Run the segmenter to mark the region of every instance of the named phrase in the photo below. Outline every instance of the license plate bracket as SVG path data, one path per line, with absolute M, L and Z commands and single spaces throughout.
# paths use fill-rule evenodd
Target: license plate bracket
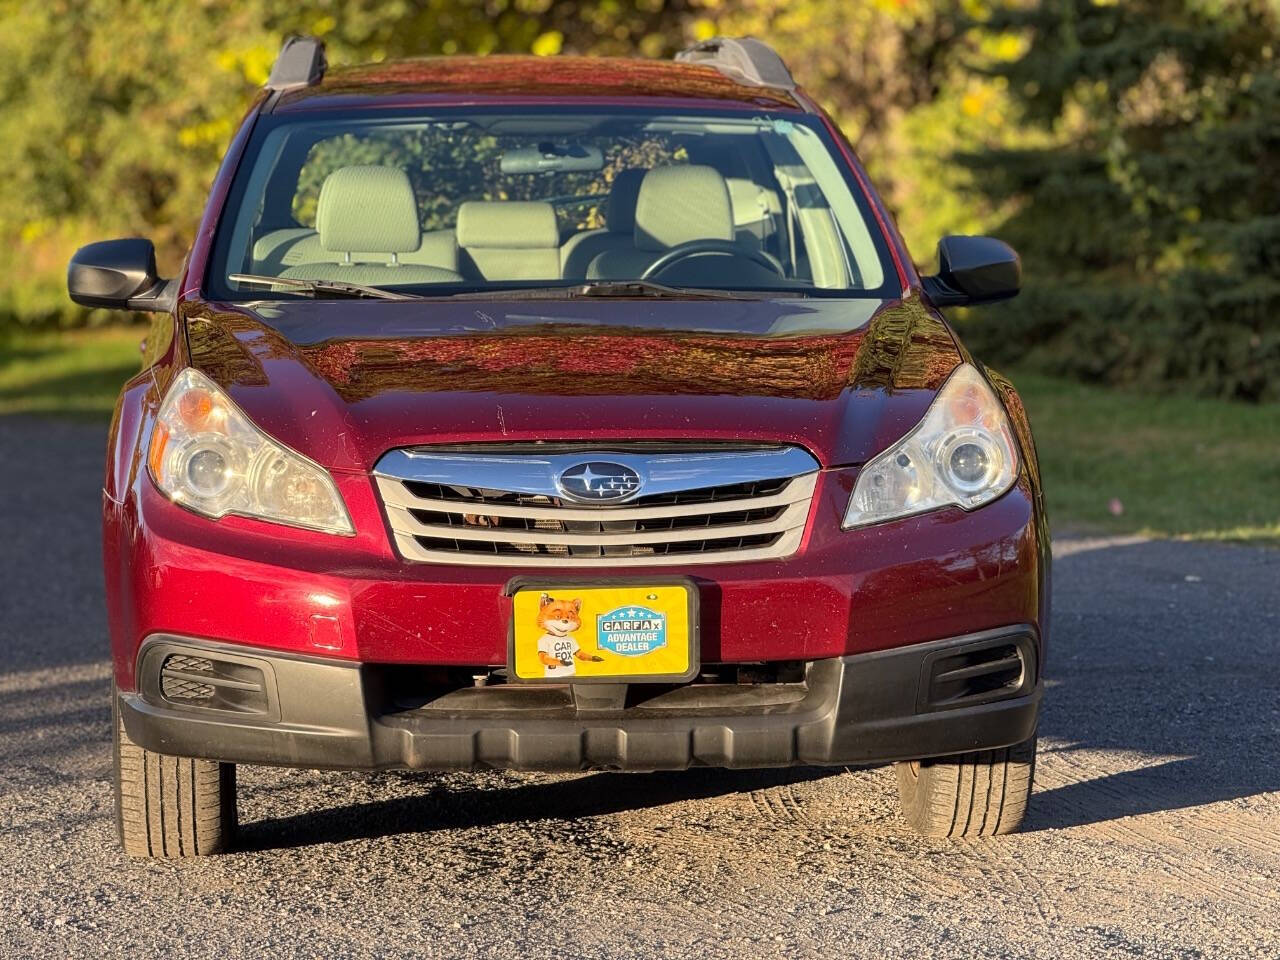
M 694 678 L 700 670 L 698 590 L 691 577 L 575 579 L 556 580 L 520 577 L 509 582 L 503 592 L 512 599 L 507 651 L 508 681 L 520 683 L 684 683 Z

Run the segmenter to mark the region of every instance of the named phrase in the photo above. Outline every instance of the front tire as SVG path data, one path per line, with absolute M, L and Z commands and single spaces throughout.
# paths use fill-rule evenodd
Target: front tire
M 903 815 L 917 832 L 927 837 L 975 837 L 1008 834 L 1018 829 L 1025 816 L 1032 788 L 1037 741 L 1034 737 L 1009 747 L 896 765 L 899 791 Z
M 113 693 L 115 811 L 118 834 L 126 855 L 138 857 L 188 858 L 222 853 L 231 846 L 237 826 L 234 764 L 166 755 L 143 749 L 130 740 L 119 715 L 118 701 Z

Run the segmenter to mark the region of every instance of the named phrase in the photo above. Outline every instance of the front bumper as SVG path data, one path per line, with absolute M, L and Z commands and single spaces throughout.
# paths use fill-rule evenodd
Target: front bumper
M 812 661 L 801 692 L 764 705 L 751 699 L 751 688 L 731 690 L 726 697 L 685 696 L 666 708 L 656 700 L 628 706 L 572 698 L 558 705 L 546 698 L 557 688 L 499 687 L 476 690 L 473 697 L 406 706 L 388 689 L 387 667 L 163 636 L 150 637 L 138 656 L 138 692 L 118 694 L 120 710 L 129 737 L 144 748 L 161 753 L 230 761 L 319 768 L 356 768 L 581 770 L 586 769 L 662 770 L 693 766 L 752 767 L 798 764 L 866 764 L 937 756 L 1009 746 L 1033 735 L 1043 687 L 1039 677 L 1039 637 L 1030 625 L 1015 626 L 901 648 Z M 158 676 L 170 655 L 224 657 L 262 673 L 262 709 L 245 715 L 167 701 Z M 931 688 L 937 671 L 981 660 L 983 650 L 1004 654 L 1014 648 L 1020 663 L 1017 682 L 974 695 L 938 701 Z
M 366 476 L 339 478 L 359 531 L 355 538 L 340 538 L 232 516 L 214 522 L 171 504 L 143 476 L 128 503 L 107 502 L 104 542 L 108 611 L 117 686 L 129 692 L 136 687 L 133 671 L 141 642 L 157 633 L 201 637 L 263 650 L 367 663 L 496 666 L 506 663 L 511 602 L 504 589 L 514 576 L 531 574 L 531 568 L 471 567 L 406 562 L 393 555 L 370 481 Z M 1026 622 L 1045 633 L 1048 592 L 1047 531 L 1025 478 L 998 500 L 970 513 L 953 507 L 847 532 L 839 528 L 857 470 L 841 469 L 821 473 L 805 540 L 796 554 L 784 560 L 644 568 L 655 577 L 690 575 L 700 591 L 700 659 L 707 664 L 831 659 L 916 644 Z M 581 581 L 582 571 L 546 570 L 570 583 Z

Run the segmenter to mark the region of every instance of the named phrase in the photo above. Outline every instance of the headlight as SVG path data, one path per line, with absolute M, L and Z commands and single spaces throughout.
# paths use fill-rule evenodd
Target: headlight
M 148 460 L 150 471 L 157 487 L 175 502 L 213 519 L 236 514 L 337 534 L 350 535 L 355 533 L 349 515 L 330 475 L 318 465 L 267 436 L 249 420 L 209 378 L 190 367 L 177 376 L 163 403 L 152 432 Z
M 993 391 L 974 367 L 964 363 L 952 373 L 919 425 L 902 440 L 867 463 L 859 474 L 842 526 L 846 529 L 953 505 L 971 510 L 998 497 L 1013 485 L 1017 472 L 1016 446 L 1004 411 Z

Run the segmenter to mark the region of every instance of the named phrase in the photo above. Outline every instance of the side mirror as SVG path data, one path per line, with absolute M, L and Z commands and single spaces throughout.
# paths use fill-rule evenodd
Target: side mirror
M 67 285 L 70 299 L 83 306 L 156 312 L 167 312 L 173 309 L 176 299 L 176 280 L 164 281 L 157 276 L 154 246 L 150 240 L 142 238 L 125 238 L 88 244 L 75 252 L 68 266 Z
M 923 289 L 936 307 L 988 303 L 1017 296 L 1021 283 L 1021 268 L 1019 255 L 1005 242 L 989 237 L 951 235 L 943 238 L 938 245 L 940 270 L 937 274 L 923 278 Z

